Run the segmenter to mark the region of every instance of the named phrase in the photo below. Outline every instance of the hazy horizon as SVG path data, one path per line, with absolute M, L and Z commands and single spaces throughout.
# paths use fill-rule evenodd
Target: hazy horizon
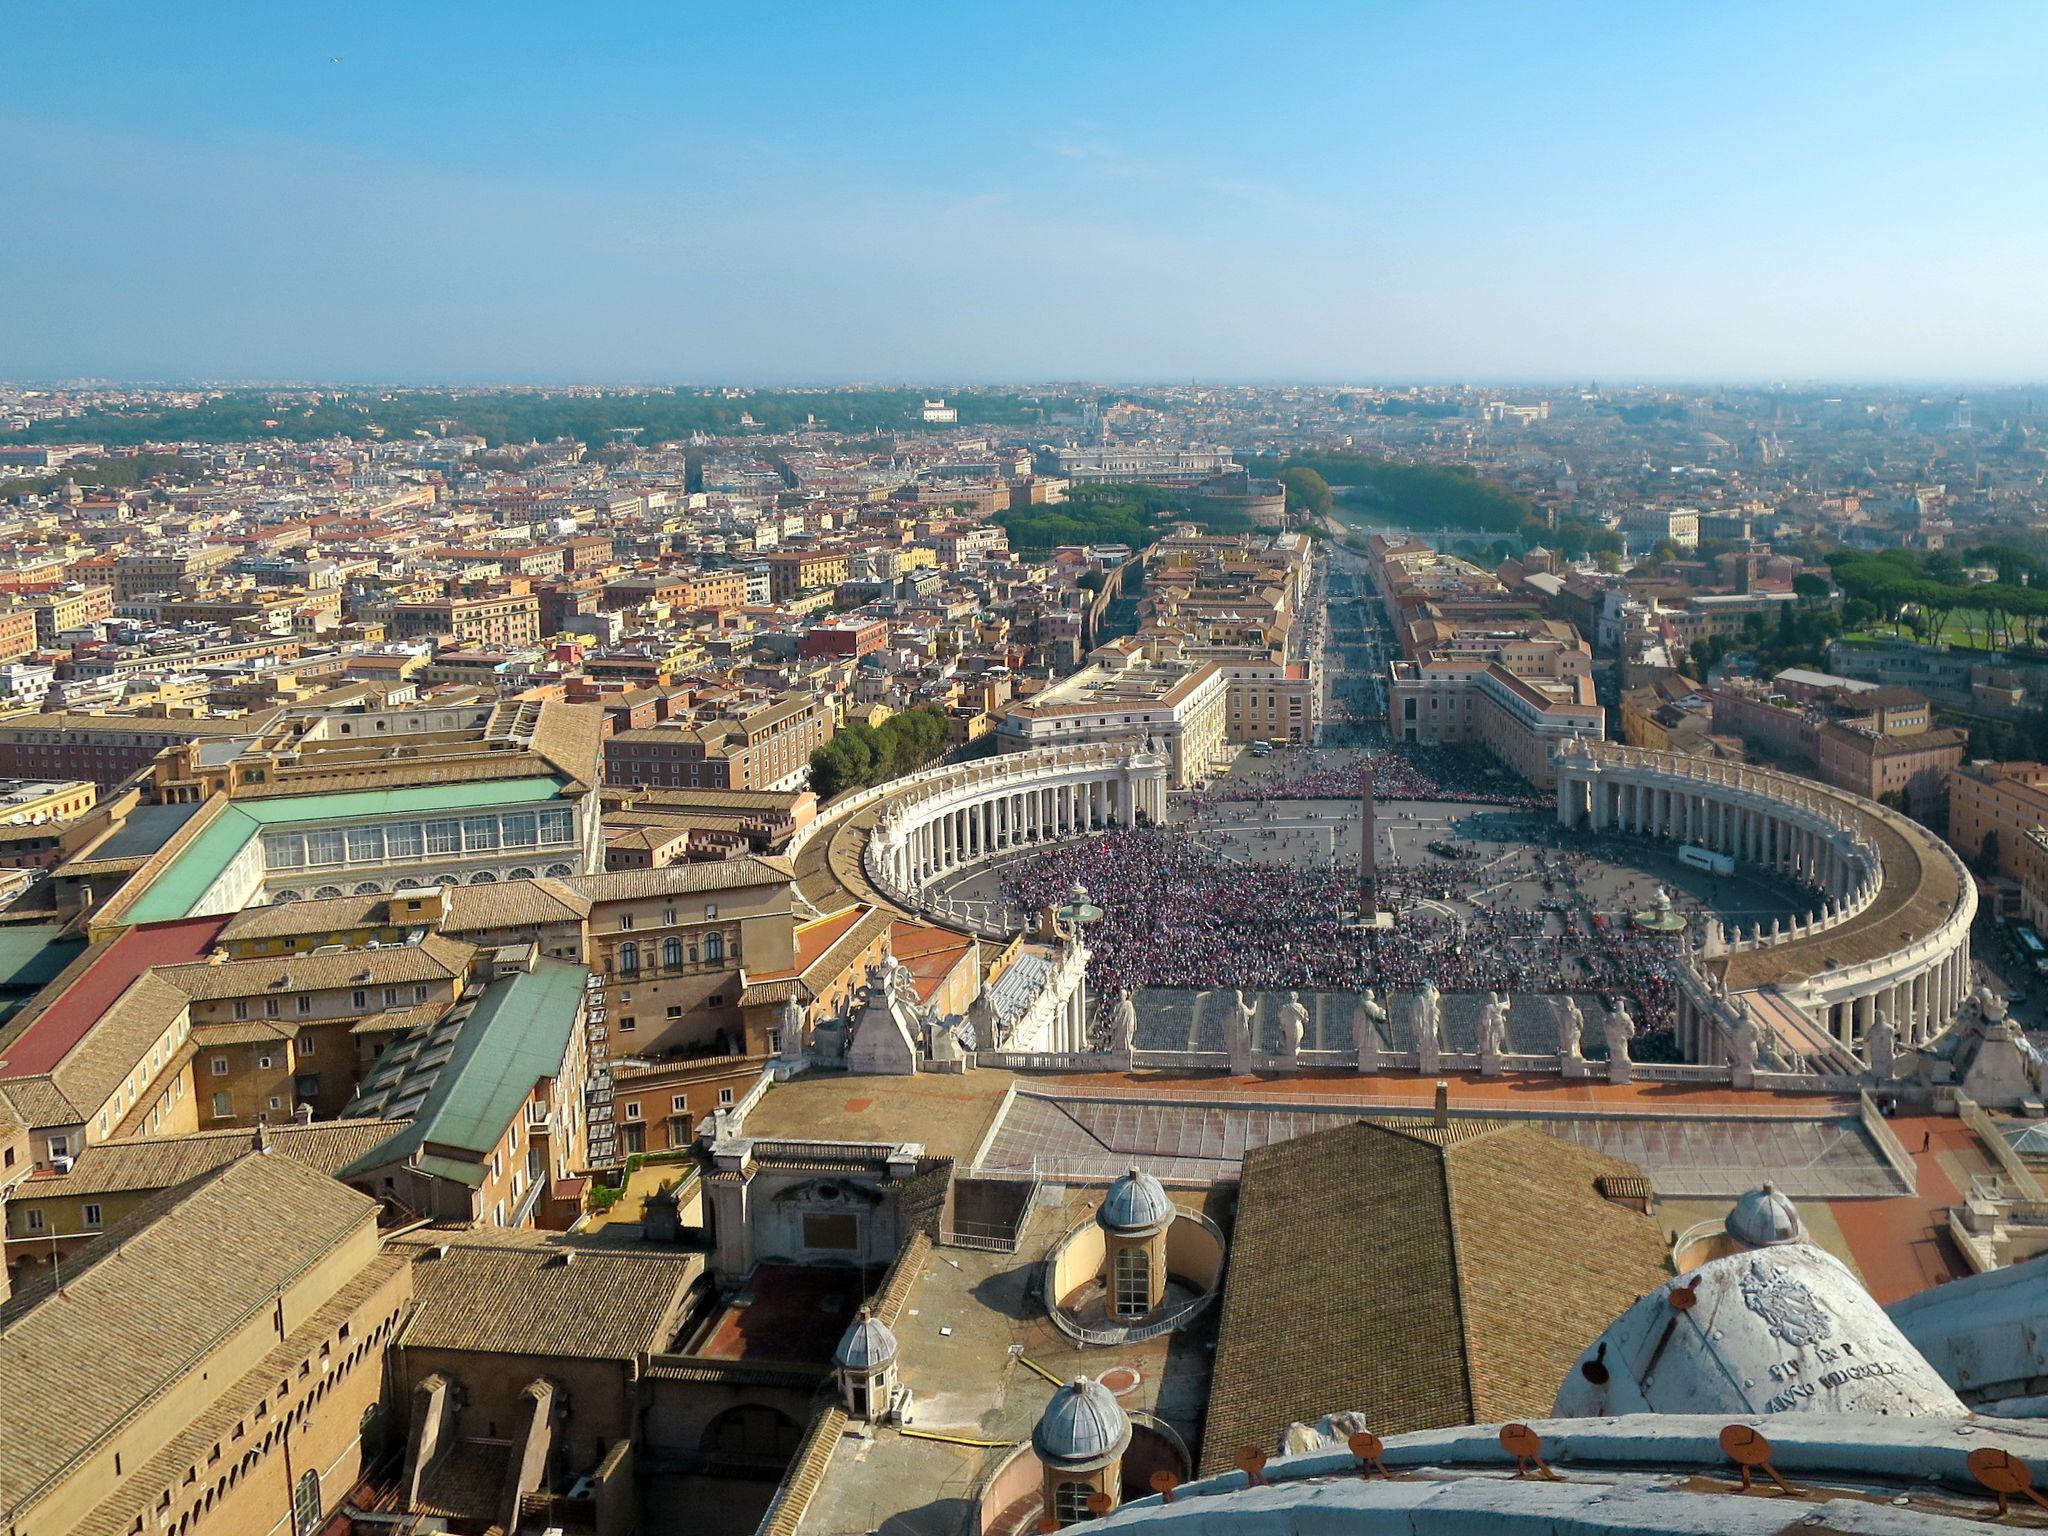
M 2041 145 L 2048 140 L 2048 9 L 2024 6 L 1653 9 L 1305 5 L 1084 8 L 904 7 L 751 13 L 626 4 L 597 13 L 462 4 L 207 8 L 21 0 L 0 67 L 0 199 L 15 227 L 0 257 L 0 378 L 289 387 L 877 387 L 1188 384 L 2005 388 L 2048 378 Z

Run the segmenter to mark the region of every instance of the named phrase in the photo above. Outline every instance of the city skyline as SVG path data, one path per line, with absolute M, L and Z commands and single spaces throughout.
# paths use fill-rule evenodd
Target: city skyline
M 217 10 L 203 29 L 139 7 L 26 5 L 14 13 L 0 130 L 15 147 L 0 178 L 22 234 L 0 256 L 0 375 L 16 378 L 581 384 L 1286 380 L 1309 382 L 1811 381 L 1986 385 L 2038 379 L 2048 333 L 2030 258 L 2048 229 L 2027 150 L 2039 138 L 2047 15 L 2019 8 L 1971 7 L 1966 23 L 1902 7 L 1664 16 L 1594 5 L 1565 15 L 1300 6 L 1147 14 L 964 9 L 934 28 L 909 11 L 736 18 L 627 8 L 594 32 L 569 13 L 442 7 L 427 25 L 404 9 Z

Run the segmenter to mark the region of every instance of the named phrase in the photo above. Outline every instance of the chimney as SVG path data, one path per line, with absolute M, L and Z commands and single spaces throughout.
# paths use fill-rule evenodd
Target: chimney
M 1435 1084 L 1434 1107 L 1434 1124 L 1439 1128 L 1448 1126 L 1448 1081 L 1440 1080 Z

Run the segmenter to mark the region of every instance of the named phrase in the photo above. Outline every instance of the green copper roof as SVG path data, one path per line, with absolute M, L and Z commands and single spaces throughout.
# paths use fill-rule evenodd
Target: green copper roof
M 476 1182 L 475 1162 L 486 1160 L 539 1080 L 560 1073 L 589 973 L 582 965 L 541 959 L 533 972 L 518 972 L 489 984 L 458 1033 L 449 1058 L 441 1067 L 411 1123 L 395 1137 L 339 1172 L 341 1178 L 408 1159 L 427 1148 L 419 1164 L 427 1170 L 468 1183 Z
M 549 776 L 249 800 L 230 803 L 149 885 L 121 919 L 131 925 L 190 916 L 197 903 L 259 830 L 278 826 L 459 811 L 555 799 L 562 782 Z

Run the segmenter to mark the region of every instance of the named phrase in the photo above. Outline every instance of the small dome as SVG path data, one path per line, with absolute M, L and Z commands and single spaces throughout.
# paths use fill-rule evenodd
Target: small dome
M 1789 1412 L 1963 1418 L 1969 1410 L 1842 1262 L 1807 1242 L 1782 1242 L 1712 1258 L 1692 1273 L 1644 1296 L 1610 1325 L 1560 1385 L 1553 1412 L 1559 1418 L 1593 1418 L 1642 1413 L 1749 1415 Z
M 1098 1468 L 1121 1456 L 1132 1436 L 1128 1418 L 1109 1390 L 1098 1382 L 1082 1375 L 1054 1393 L 1033 1431 L 1032 1445 L 1042 1461 L 1060 1470 L 1078 1471 Z
M 881 1369 L 894 1359 L 898 1350 L 897 1341 L 889 1327 L 864 1308 L 841 1338 L 834 1355 L 835 1367 L 844 1370 L 871 1371 Z
M 1795 1203 L 1768 1183 L 1745 1194 L 1733 1206 L 1725 1223 L 1727 1233 L 1751 1247 L 1764 1247 L 1784 1243 L 1805 1241 L 1808 1234 Z
M 1125 1236 L 1154 1233 L 1172 1221 L 1176 1210 L 1159 1180 L 1134 1166 L 1112 1183 L 1097 1214 L 1097 1223 L 1107 1231 Z

